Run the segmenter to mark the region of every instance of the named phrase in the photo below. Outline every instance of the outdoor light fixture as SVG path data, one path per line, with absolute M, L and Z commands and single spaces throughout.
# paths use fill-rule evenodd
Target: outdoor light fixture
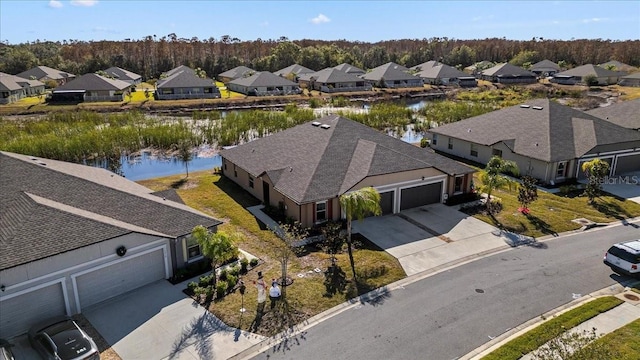
M 4 292 L 5 290 L 5 285 L 0 285 L 0 291 Z

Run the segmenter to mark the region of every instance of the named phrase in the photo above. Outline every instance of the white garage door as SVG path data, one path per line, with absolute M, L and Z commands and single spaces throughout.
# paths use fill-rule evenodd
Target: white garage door
M 165 255 L 162 247 L 147 253 L 140 255 L 130 256 L 126 255 L 122 258 L 106 266 L 97 268 L 76 277 L 76 281 L 79 301 L 80 310 L 97 303 L 135 289 L 155 281 L 165 278 Z
M 27 332 L 29 328 L 36 323 L 51 317 L 67 314 L 61 282 L 57 282 L 36 290 L 31 291 L 9 298 L 0 298 L 0 338 L 10 338 Z

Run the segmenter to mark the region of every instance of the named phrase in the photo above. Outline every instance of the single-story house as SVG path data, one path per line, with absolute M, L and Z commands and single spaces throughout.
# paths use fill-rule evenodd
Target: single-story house
M 366 71 L 362 69 L 347 63 L 343 63 L 334 67 L 335 69 L 354 75 L 363 75 L 367 72 Z
M 619 80 L 618 85 L 622 86 L 639 87 L 640 87 L 640 72 L 635 73 L 620 77 L 620 82 Z
M 372 85 L 377 87 L 390 88 L 421 87 L 423 87 L 423 82 L 421 78 L 408 73 L 409 69 L 401 65 L 396 64 L 392 62 L 379 66 L 373 69 L 369 72 L 359 76 L 368 82 Z
M 606 120 L 617 125 L 630 129 L 636 130 L 640 130 L 640 99 L 636 99 L 619 102 L 605 107 L 601 107 L 587 111 L 588 114 L 593 115 Z
M 354 121 L 335 115 L 330 115 L 241 145 L 221 150 L 223 174 L 265 204 L 281 208 L 286 215 L 309 227 L 330 220 L 337 220 L 343 218 L 339 202 L 340 195 L 372 185 L 381 195 L 382 214 L 398 213 L 403 210 L 445 201 L 448 197 L 470 191 L 474 169 L 429 150 L 412 145 Z
M 266 71 L 255 73 L 247 77 L 238 78 L 227 83 L 227 88 L 232 91 L 238 92 L 247 95 L 259 96 L 274 95 L 284 95 L 299 94 L 301 90 L 298 84 L 285 78 Z
M 49 101 L 54 102 L 60 102 L 75 101 L 80 102 L 84 101 L 88 102 L 93 101 L 124 101 L 126 95 L 130 92 L 132 85 L 124 81 L 112 79 L 93 73 L 89 73 L 81 76 L 63 85 L 59 86 L 53 90 Z
M 580 170 L 582 163 L 598 157 L 611 163 L 611 176 L 640 170 L 640 133 L 614 124 L 595 116 L 552 101 L 548 99 L 535 99 L 522 104 L 430 129 L 432 148 L 440 152 L 486 164 L 493 155 L 516 162 L 522 175 L 528 174 L 546 184 L 560 183 L 573 178 L 584 178 L 584 173 Z
M 425 70 L 426 70 L 435 66 L 441 65 L 443 63 L 433 60 L 432 60 L 425 62 L 411 67 L 408 69 L 412 72 L 419 72 Z
M 422 79 L 425 84 L 442 85 L 457 85 L 461 87 L 473 87 L 477 86 L 477 82 L 476 78 L 457 69 L 445 64 L 439 63 L 436 65 L 430 66 L 426 65 L 422 65 L 420 71 L 414 74 Z
M 168 192 L 157 193 L 111 172 L 100 168 L 0 151 L 0 182 L 2 186 L 0 205 L 3 214 L 0 218 L 0 338 L 10 338 L 24 333 L 35 323 L 51 316 L 76 314 L 97 303 L 154 282 L 172 277 L 177 270 L 191 263 L 204 260 L 198 245 L 190 235 L 193 228 L 199 224 L 215 232 L 221 222 L 172 199 Z
M 7 104 L 15 102 L 23 98 L 24 96 L 24 91 L 22 87 L 11 77 L 7 76 L 0 76 L 0 104 Z
M 220 91 L 215 84 L 213 79 L 200 77 L 191 69 L 186 67 L 178 71 L 172 71 L 168 77 L 164 77 L 156 83 L 156 90 L 155 95 L 156 99 L 161 100 L 190 99 L 209 99 L 221 97 Z
M 76 78 L 76 75 L 72 74 L 45 66 L 38 66 L 18 74 L 16 76 L 27 79 L 33 79 L 38 80 L 45 83 L 49 80 L 55 81 L 58 85 L 62 85 Z
M 502 63 L 481 71 L 480 76 L 481 79 L 496 83 L 507 84 L 518 84 L 537 83 L 537 75 L 534 73 L 517 66 L 507 63 Z
M 195 74 L 195 70 L 185 65 L 181 65 L 179 66 L 174 68 L 161 74 L 160 79 L 161 80 L 181 72 L 190 72 L 194 74 Z
M 372 91 L 372 86 L 367 82 L 358 76 L 333 68 L 327 68 L 316 72 L 302 75 L 299 80 L 299 83 L 306 86 L 307 88 L 327 93 L 359 91 Z
M 638 71 L 639 69 L 635 67 L 621 62 L 616 60 L 613 60 L 597 65 L 601 67 L 607 69 L 612 66 L 612 71 L 616 71 L 621 76 L 622 76 Z
M 611 85 L 617 83 L 620 75 L 616 72 L 591 64 L 587 64 L 581 66 L 554 74 L 550 81 L 554 83 L 569 85 L 584 84 L 586 83 L 585 78 L 593 75 L 596 78 L 599 85 Z
M 305 74 L 312 73 L 316 72 L 313 70 L 305 67 L 298 64 L 294 64 L 279 70 L 273 73 L 276 75 L 287 78 L 295 82 L 299 76 Z
M 105 73 L 114 78 L 134 85 L 142 83 L 142 76 L 134 73 L 130 71 L 117 67 L 111 67 L 103 71 L 106 72 Z
M 40 95 L 45 93 L 45 84 L 37 80 L 29 79 L 25 79 L 17 76 L 4 73 L 0 72 L 0 77 L 8 77 L 23 88 L 24 96 L 35 96 Z
M 245 66 L 239 66 L 224 72 L 218 75 L 218 80 L 226 84 L 227 83 L 233 80 L 238 79 L 243 77 L 247 77 L 257 72 L 252 69 Z
M 490 61 L 484 60 L 483 61 L 477 62 L 475 64 L 468 66 L 463 69 L 464 72 L 474 75 L 478 75 L 481 71 L 492 67 L 496 64 Z
M 535 74 L 540 77 L 547 77 L 553 75 L 561 70 L 559 65 L 549 60 L 545 59 L 532 65 L 529 70 Z

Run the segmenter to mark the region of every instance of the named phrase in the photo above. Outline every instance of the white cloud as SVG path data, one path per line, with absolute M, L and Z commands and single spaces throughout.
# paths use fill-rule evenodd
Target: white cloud
M 269 26 L 269 22 L 268 21 L 264 21 L 258 24 L 260 25 L 258 26 L 265 27 Z
M 81 6 L 88 7 L 96 5 L 98 2 L 98 0 L 73 0 L 69 2 L 71 3 L 71 5 L 77 6 Z
M 50 0 L 49 3 L 49 7 L 54 8 L 60 8 L 64 5 L 59 1 L 57 0 Z
M 316 24 L 326 23 L 331 21 L 328 17 L 323 14 L 319 14 L 318 16 L 311 19 L 309 21 L 313 23 Z
M 588 19 L 583 19 L 582 22 L 585 23 L 593 23 L 602 22 L 608 20 L 607 18 L 592 18 Z

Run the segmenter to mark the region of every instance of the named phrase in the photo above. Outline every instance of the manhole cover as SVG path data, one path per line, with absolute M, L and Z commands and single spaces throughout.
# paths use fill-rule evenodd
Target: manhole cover
M 483 289 L 476 289 L 474 290 L 478 293 L 482 293 L 481 294 L 485 292 Z
M 640 299 L 640 297 L 637 296 L 632 294 L 624 294 L 623 296 L 628 299 L 634 301 L 639 301 Z

